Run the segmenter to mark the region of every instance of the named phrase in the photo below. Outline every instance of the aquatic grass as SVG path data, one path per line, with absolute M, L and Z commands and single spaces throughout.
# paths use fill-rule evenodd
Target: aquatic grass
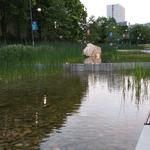
M 150 78 L 150 69 L 148 68 L 144 68 L 138 65 L 133 69 L 123 69 L 123 68 L 119 71 L 121 74 L 128 75 L 132 75 L 138 80 L 140 80 L 146 78 Z
M 75 44 L 65 43 L 67 44 L 63 43 L 53 43 L 50 47 L 50 44 L 46 45 L 40 45 L 38 48 L 39 52 L 37 53 L 39 53 L 37 57 L 38 59 L 39 54 L 44 56 L 42 57 L 40 57 L 39 60 L 40 61 L 42 60 L 47 63 L 58 63 L 56 64 L 65 63 L 73 63 L 71 62 L 78 63 L 78 60 L 83 60 L 82 49 L 81 45 Z M 73 61 L 77 61 L 75 62 Z
M 57 64 L 53 65 L 55 64 L 47 65 L 37 64 L 33 66 L 33 65 L 16 66 L 1 67 L 0 72 L 0 80 L 12 81 L 13 80 L 18 80 L 26 78 L 32 78 L 36 77 L 45 76 L 52 74 L 59 73 L 63 72 L 63 68 L 62 65 Z
M 62 64 L 67 63 L 83 63 L 84 59 L 84 57 L 82 54 L 83 45 L 75 43 L 72 43 L 55 42 L 51 43 L 41 43 L 34 46 L 34 47 L 30 45 L 20 45 L 22 44 L 14 45 L 9 45 L 0 47 L 0 79 L 10 79 L 12 78 L 17 79 L 21 78 L 25 76 L 36 76 L 44 74 L 59 72 L 63 70 L 62 65 Z M 102 47 L 102 62 L 143 62 L 149 62 L 150 60 L 150 56 L 149 54 L 145 54 L 132 52 L 129 53 L 125 52 L 117 52 L 115 47 L 111 46 L 110 47 L 107 43 L 102 45 L 97 45 Z
M 81 60 L 85 57 L 82 56 L 82 47 L 79 45 L 75 44 L 71 44 L 65 43 L 67 44 L 61 43 L 55 43 L 53 44 L 49 43 L 51 44 L 46 44 L 40 45 L 34 46 L 36 47 L 25 45 L 11 45 L 5 46 L 0 48 L 0 64 L 4 65 L 4 64 L 8 65 L 14 64 L 12 65 L 29 64 L 34 64 L 38 63 L 45 64 L 56 64 L 65 63 L 69 60 L 68 64 L 69 63 Z
M 115 56 L 116 52 L 116 47 L 115 46 L 111 46 L 108 44 L 104 44 L 100 45 L 100 46 L 102 50 L 102 53 L 101 58 L 102 56 L 102 61 L 103 63 L 112 62 L 112 58 L 114 54 Z
M 124 69 L 123 69 L 119 71 L 119 74 L 121 74 L 125 81 L 126 78 L 127 80 L 126 84 L 124 81 L 124 85 L 127 85 L 128 89 L 127 87 L 127 90 L 131 89 L 133 94 L 134 92 L 135 94 L 134 96 L 136 100 L 135 102 L 137 105 L 137 106 L 141 103 L 141 99 L 142 101 L 144 96 L 148 101 L 148 89 L 150 77 L 150 69 L 148 68 L 144 68 L 138 65 L 133 69 L 128 70 Z M 124 92 L 126 89 L 125 87 L 123 90 Z M 144 94 L 144 95 L 142 94 L 143 92 Z
M 83 63 L 84 57 L 82 53 L 83 46 L 81 44 L 73 43 L 65 43 L 55 42 L 53 43 L 46 43 L 37 44 L 36 46 L 22 45 L 11 45 L 5 46 L 0 48 L 0 66 L 7 65 L 13 65 L 32 64 L 52 64 L 73 63 Z M 138 52 L 120 52 L 116 51 L 116 47 L 114 46 L 109 46 L 108 44 L 105 44 L 101 45 L 97 45 L 102 47 L 102 62 L 149 62 L 150 60 L 150 55 Z
M 18 79 L 23 78 L 26 76 L 38 76 L 53 73 L 61 72 L 63 69 L 62 64 L 67 63 L 75 63 L 82 62 L 84 58 L 82 54 L 82 46 L 78 44 L 74 43 L 60 43 L 56 42 L 54 43 L 45 43 L 34 46 L 35 47 L 28 45 L 20 45 L 22 44 L 16 45 L 10 45 L 4 46 L 0 48 L 0 79 Z

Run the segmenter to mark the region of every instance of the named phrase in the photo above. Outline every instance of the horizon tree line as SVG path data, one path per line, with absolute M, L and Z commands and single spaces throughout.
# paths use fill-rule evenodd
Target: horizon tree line
M 38 26 L 38 31 L 33 31 L 34 35 L 36 41 L 59 41 L 57 40 L 66 41 L 86 42 L 99 43 L 106 43 L 129 44 L 137 44 L 150 43 L 150 27 L 143 25 L 138 24 L 131 26 L 117 24 L 115 18 L 98 17 L 96 20 L 94 16 L 91 16 L 87 21 L 87 11 L 84 5 L 79 0 L 9 0 L 10 1 L 5 0 L 1 0 L 0 9 L 0 41 L 3 42 L 10 43 L 8 42 L 25 43 L 31 41 L 31 26 L 30 5 L 30 1 L 31 1 L 31 8 L 33 20 L 37 22 Z M 37 10 L 39 7 L 41 10 L 39 13 Z

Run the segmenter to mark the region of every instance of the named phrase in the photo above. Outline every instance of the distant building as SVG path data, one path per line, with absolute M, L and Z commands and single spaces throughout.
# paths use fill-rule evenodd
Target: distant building
M 107 5 L 107 18 L 114 18 L 115 19 L 117 23 L 121 23 L 124 22 L 125 24 L 125 8 L 119 4 L 115 4 L 113 5 Z

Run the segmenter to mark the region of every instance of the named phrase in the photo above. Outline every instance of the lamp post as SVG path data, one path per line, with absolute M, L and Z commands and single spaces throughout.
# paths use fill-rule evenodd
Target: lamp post
M 31 30 L 32 42 L 33 47 L 35 45 L 34 38 L 34 34 L 32 28 L 33 17 L 32 14 L 32 7 L 31 0 L 29 0 L 30 10 L 30 14 L 31 26 Z
M 31 36 L 32 36 L 32 44 L 34 46 L 35 45 L 34 31 L 35 31 L 35 29 L 33 29 L 33 14 L 32 14 L 32 3 L 31 3 L 31 0 L 29 0 L 29 7 L 30 7 L 30 20 L 31 20 Z M 38 12 L 41 12 L 42 10 L 41 8 L 37 8 L 37 10 Z M 36 23 L 36 28 L 38 28 Z M 34 28 L 35 28 L 35 27 Z M 37 29 L 36 30 L 37 30 Z
M 37 16 L 39 16 L 38 19 L 38 26 L 39 36 L 39 40 L 41 40 L 41 23 L 40 16 L 41 16 L 40 12 L 41 14 L 42 9 L 39 7 L 35 10 L 37 10 L 38 14 L 40 14 L 40 15 Z
M 116 27 L 115 24 L 112 28 L 112 37 L 111 35 L 112 39 L 112 45 L 115 45 L 116 43 L 116 36 L 115 29 L 116 31 Z

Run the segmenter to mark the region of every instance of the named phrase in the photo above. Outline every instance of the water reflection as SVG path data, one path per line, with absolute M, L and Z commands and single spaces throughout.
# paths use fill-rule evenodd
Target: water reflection
M 84 64 L 101 64 L 102 62 L 101 58 L 91 57 L 89 57 L 84 60 Z
M 122 150 L 124 149 L 133 150 L 145 120 L 150 104 L 149 100 L 150 96 L 149 92 L 150 88 L 150 80 L 147 78 L 138 78 L 134 76 L 108 72 L 110 73 L 104 73 L 62 74 L 51 76 L 20 80 L 18 81 L 0 81 L 0 149 L 4 150 L 15 149 L 30 149 L 53 150 L 98 150 L 96 149 L 105 150 L 115 150 L 117 149 Z
M 140 84 L 137 82 L 136 77 L 128 75 L 123 75 L 111 73 L 107 73 L 95 74 L 97 73 L 89 74 L 83 74 L 79 76 L 82 78 L 87 79 L 88 83 L 88 88 L 86 92 L 86 96 L 81 99 L 83 99 L 80 107 L 77 114 L 76 113 L 71 116 L 69 116 L 65 124 L 59 130 L 60 132 L 54 132 L 49 134 L 49 137 L 43 139 L 42 143 L 40 145 L 40 150 L 80 150 L 84 149 L 89 150 L 98 150 L 96 149 L 105 150 L 126 150 L 124 149 L 132 150 L 134 149 L 143 126 L 144 122 L 149 110 L 150 103 L 148 100 L 150 97 L 149 93 L 144 97 L 137 97 L 137 94 L 140 90 L 140 95 L 146 91 L 150 90 L 149 87 L 144 85 L 146 81 L 147 86 L 150 81 L 147 79 L 140 79 Z M 137 84 L 141 86 L 139 91 L 137 88 Z
M 109 72 L 110 73 L 100 74 L 90 74 L 88 77 L 91 84 L 91 85 L 95 85 L 98 82 L 106 82 L 109 92 L 116 91 L 120 91 L 122 94 L 124 101 L 128 100 L 128 98 L 135 102 L 135 104 L 140 105 L 141 102 L 142 104 L 142 101 L 146 101 L 148 100 L 150 95 L 149 95 L 148 91 L 150 90 L 149 84 L 150 86 L 150 79 L 148 78 L 138 78 L 135 76 L 128 75 L 122 74 L 116 74 Z
M 81 98 L 86 90 L 85 83 L 82 82 L 79 77 L 71 75 L 72 76 L 64 75 L 57 75 L 53 76 L 28 80 L 24 80 L 16 82 L 13 81 L 5 83 L 1 81 L 0 86 L 0 149 L 38 149 L 38 145 L 42 138 L 46 136 L 49 133 L 60 128 L 65 122 L 68 114 L 72 114 L 76 112 L 80 106 L 81 102 Z
M 43 100 L 43 107 L 46 107 L 47 105 L 47 97 L 48 96 L 44 95 Z

